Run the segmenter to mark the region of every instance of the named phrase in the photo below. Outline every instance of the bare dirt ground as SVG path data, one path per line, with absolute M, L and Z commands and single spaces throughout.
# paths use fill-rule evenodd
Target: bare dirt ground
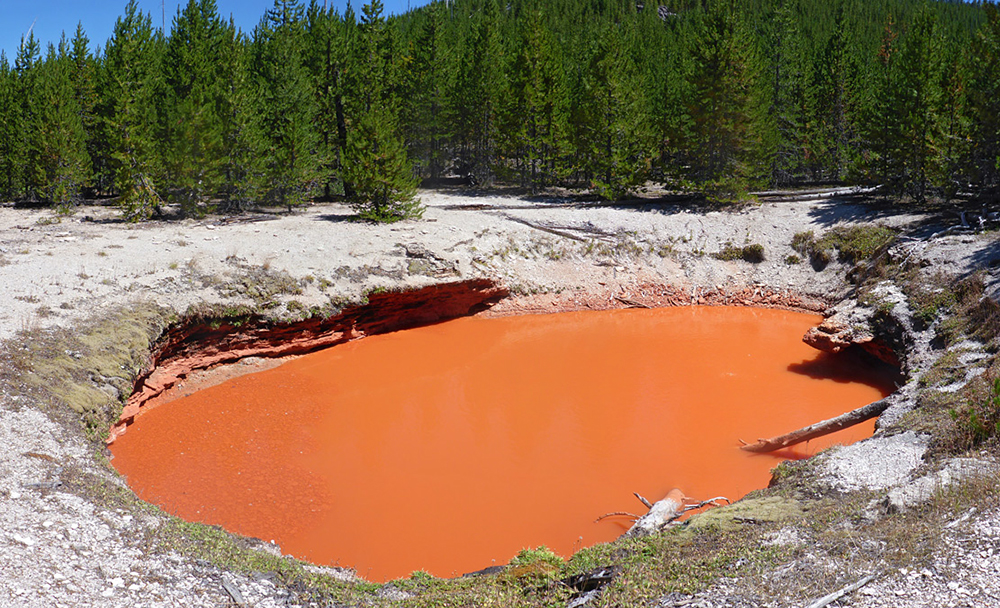
M 787 198 L 726 211 L 667 205 L 651 200 L 617 205 L 580 202 L 573 199 L 517 197 L 426 191 L 420 194 L 427 208 L 424 218 L 386 226 L 355 222 L 349 208 L 338 204 L 315 205 L 288 214 L 122 224 L 113 209 L 94 205 L 62 219 L 49 210 L 0 207 L 0 338 L 13 348 L 48 328 L 70 328 L 123 306 L 150 301 L 180 313 L 205 304 L 267 308 L 275 318 L 292 319 L 308 311 L 355 301 L 371 290 L 487 276 L 501 280 L 518 296 L 502 305 L 510 312 L 539 312 L 606 302 L 609 307 L 655 299 L 655 288 L 667 286 L 693 295 L 761 288 L 830 303 L 849 295 L 844 266 L 835 261 L 820 273 L 806 263 L 790 263 L 792 235 L 809 230 L 818 234 L 839 224 L 880 222 L 921 236 L 919 255 L 940 270 L 961 276 L 1000 257 L 994 237 L 970 235 L 925 239 L 940 227 L 923 227 L 926 217 L 833 198 Z M 152 550 L 148 538 L 165 520 L 156 512 L 105 508 L 78 487 L 97 484 L 119 491 L 125 486 L 82 433 L 0 386 L 0 606 L 216 606 L 237 603 L 250 606 L 310 605 L 307 599 L 265 577 L 230 572 L 171 551 Z M 841 606 L 1000 606 L 1000 511 L 982 507 L 947 529 L 943 552 L 930 570 L 881 572 L 880 578 L 840 601 Z M 740 581 L 730 579 L 697 596 L 664 596 L 661 606 L 787 605 L 777 598 L 763 598 L 740 590 Z M 762 244 L 766 260 L 756 264 L 712 257 L 727 245 Z M 844 585 L 868 573 L 840 571 Z M 808 553 L 808 539 L 790 537 Z M 894 482 L 903 484 L 912 471 L 907 469 Z M 261 543 L 262 552 L 279 550 Z

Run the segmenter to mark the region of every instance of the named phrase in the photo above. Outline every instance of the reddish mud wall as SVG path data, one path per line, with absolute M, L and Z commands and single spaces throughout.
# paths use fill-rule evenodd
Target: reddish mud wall
M 489 279 L 477 279 L 425 287 L 412 291 L 371 294 L 367 304 L 346 309 L 336 316 L 323 319 L 318 318 L 292 323 L 274 323 L 256 315 L 241 323 L 181 323 L 167 330 L 152 353 L 150 367 L 140 375 L 117 423 L 110 428 L 107 443 L 112 443 L 134 419 L 146 402 L 164 392 L 193 371 L 237 361 L 246 357 L 280 357 L 303 354 L 366 336 L 422 326 L 483 311 L 509 294 L 506 288 Z

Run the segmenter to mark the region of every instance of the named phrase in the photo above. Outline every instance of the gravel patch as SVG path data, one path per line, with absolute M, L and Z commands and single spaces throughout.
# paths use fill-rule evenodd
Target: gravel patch
M 859 490 L 882 490 L 901 483 L 921 464 L 928 447 L 928 438 L 909 431 L 888 437 L 874 437 L 865 441 L 837 448 L 821 456 L 821 465 L 825 472 L 823 476 L 824 481 L 832 488 L 844 493 Z

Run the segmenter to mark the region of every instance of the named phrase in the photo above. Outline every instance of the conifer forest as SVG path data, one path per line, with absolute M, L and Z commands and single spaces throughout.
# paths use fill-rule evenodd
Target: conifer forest
M 417 185 L 456 181 L 472 189 L 511 186 L 534 192 L 554 186 L 583 189 L 608 199 L 627 198 L 648 183 L 718 201 L 737 201 L 756 190 L 819 184 L 858 184 L 906 202 L 988 199 L 1000 193 L 1000 13 L 994 3 L 914 0 L 439 0 L 399 16 L 387 17 L 379 0 L 339 12 L 320 1 L 276 0 L 252 32 L 240 31 L 219 15 L 214 0 L 189 0 L 164 33 L 132 0 L 117 20 L 111 37 L 95 49 L 82 27 L 45 48 L 29 33 L 13 57 L 0 56 L 0 199 L 45 204 L 69 213 L 83 199 L 108 198 L 133 222 L 155 217 L 168 202 L 186 216 L 237 212 L 261 205 L 293 206 L 312 200 L 346 199 L 363 217 L 385 222 L 420 215 Z

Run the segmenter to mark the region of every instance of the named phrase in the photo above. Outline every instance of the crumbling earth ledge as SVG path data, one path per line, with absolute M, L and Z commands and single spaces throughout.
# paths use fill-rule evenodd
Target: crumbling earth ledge
M 466 315 L 503 316 L 634 307 L 649 308 L 696 305 L 766 307 L 815 312 L 827 308 L 821 300 L 785 290 L 780 291 L 761 286 L 733 290 L 717 289 L 682 289 L 669 285 L 640 284 L 620 293 L 604 290 L 597 292 L 512 297 L 508 288 L 496 280 L 482 278 L 436 284 L 414 289 L 382 291 L 369 294 L 365 303 L 349 307 L 330 317 L 315 317 L 299 321 L 276 322 L 260 315 L 242 315 L 234 318 L 182 319 L 166 329 L 152 350 L 148 367 L 139 374 L 118 419 L 109 429 L 106 442 L 113 443 L 139 415 L 157 403 L 156 398 L 195 372 L 253 357 L 277 358 L 300 355 L 368 336 L 425 325 Z
M 465 281 L 439 284 L 406 291 L 389 291 L 370 294 L 366 303 L 348 308 L 333 316 L 293 322 L 275 322 L 258 315 L 248 315 L 237 319 L 181 321 L 166 330 L 151 354 L 149 367 L 140 374 L 117 422 L 111 426 L 106 442 L 110 444 L 126 430 L 147 403 L 195 371 L 235 362 L 247 357 L 284 357 L 303 354 L 367 336 L 420 326 L 479 312 L 508 295 L 508 289 L 489 279 L 473 279 Z

